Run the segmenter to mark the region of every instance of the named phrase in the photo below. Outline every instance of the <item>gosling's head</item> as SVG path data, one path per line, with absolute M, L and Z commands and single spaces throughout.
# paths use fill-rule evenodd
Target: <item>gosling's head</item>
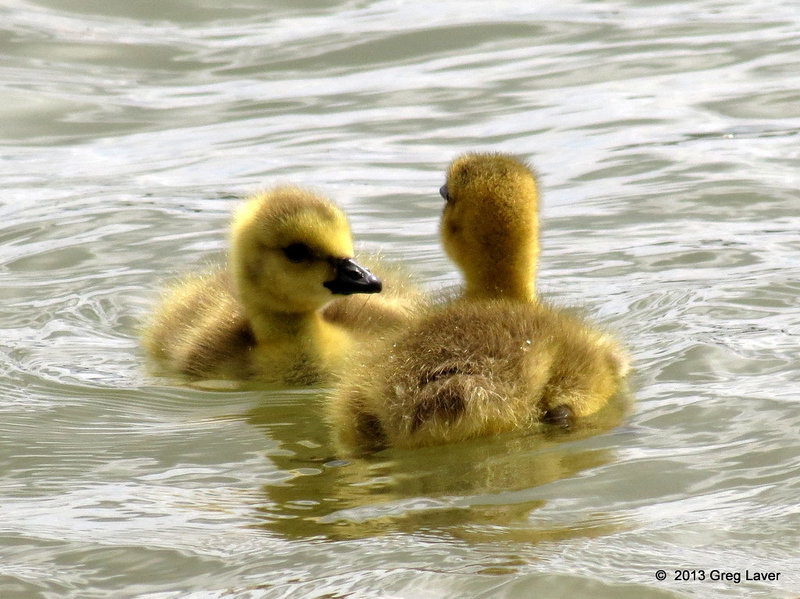
M 238 293 L 245 306 L 250 309 L 290 313 L 308 312 L 321 308 L 337 294 L 372 293 L 381 291 L 381 280 L 353 260 L 353 242 L 348 222 L 342 211 L 329 201 L 305 190 L 294 187 L 279 187 L 253 197 L 236 212 L 231 231 L 230 263 Z
M 497 154 L 468 153 L 457 158 L 449 166 L 446 183 L 439 191 L 446 201 L 441 221 L 440 231 L 444 247 L 448 255 L 464 273 L 467 297 L 507 297 L 529 301 L 535 299 L 535 277 L 539 249 L 538 232 L 538 194 L 534 174 L 526 164 L 509 155 Z

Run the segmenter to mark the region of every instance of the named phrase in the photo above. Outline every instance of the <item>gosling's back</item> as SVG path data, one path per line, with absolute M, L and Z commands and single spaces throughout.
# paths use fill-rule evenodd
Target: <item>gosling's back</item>
M 448 443 L 527 427 L 537 422 L 560 418 L 561 410 L 568 409 L 570 417 L 583 417 L 598 411 L 617 392 L 628 367 L 624 352 L 612 339 L 569 314 L 545 306 L 509 300 L 459 301 L 432 311 L 397 338 L 373 352 L 373 358 L 361 360 L 332 397 L 329 413 L 339 445 L 345 448 L 415 447 Z
M 210 377 L 232 379 L 254 379 L 253 365 L 247 357 L 252 353 L 256 345 L 254 333 L 240 303 L 236 300 L 228 273 L 222 269 L 202 275 L 190 276 L 167 291 L 159 308 L 143 333 L 143 344 L 148 353 L 155 358 L 165 372 L 182 374 L 194 378 Z

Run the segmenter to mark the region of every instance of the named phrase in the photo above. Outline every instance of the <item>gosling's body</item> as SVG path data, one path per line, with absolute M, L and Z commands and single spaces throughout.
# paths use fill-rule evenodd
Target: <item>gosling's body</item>
M 353 293 L 373 293 L 380 290 L 380 281 L 352 260 L 353 250 L 349 226 L 343 213 L 329 201 L 295 187 L 281 187 L 254 197 L 237 212 L 231 231 L 231 243 L 228 267 L 205 275 L 188 278 L 169 292 L 144 333 L 144 346 L 166 371 L 198 378 L 253 380 L 290 385 L 307 385 L 322 382 L 341 366 L 354 341 L 347 329 L 325 319 L 322 311 L 334 298 Z
M 359 354 L 344 374 L 328 405 L 328 414 L 337 442 L 345 452 L 393 447 L 415 447 L 447 443 L 526 427 L 538 422 L 561 422 L 597 413 L 618 390 L 629 366 L 624 352 L 612 338 L 577 317 L 542 304 L 536 297 L 535 275 L 538 252 L 538 202 L 533 174 L 525 165 L 507 156 L 470 154 L 455 160 L 449 169 L 447 183 L 441 191 L 447 200 L 441 223 L 443 246 L 465 275 L 465 292 L 458 299 L 429 309 L 412 324 L 378 348 Z
M 251 380 L 295 386 L 312 385 L 327 380 L 329 374 L 340 369 L 347 353 L 352 350 L 354 339 L 345 329 L 327 321 L 319 314 L 305 314 L 301 316 L 279 313 L 273 322 L 261 321 L 262 330 L 267 329 L 259 343 L 252 324 L 237 297 L 228 272 L 220 270 L 187 279 L 172 289 L 145 332 L 144 345 L 166 373 L 180 374 L 195 379 Z
M 346 448 L 376 449 L 388 446 L 413 447 L 441 444 L 523 428 L 542 421 L 558 422 L 567 416 L 577 418 L 595 413 L 618 389 L 618 382 L 626 368 L 624 355 L 611 338 L 595 330 L 577 318 L 544 305 L 505 299 L 482 300 L 460 300 L 429 312 L 395 340 L 382 346 L 374 358 L 353 366 L 333 400 L 331 418 L 339 443 Z

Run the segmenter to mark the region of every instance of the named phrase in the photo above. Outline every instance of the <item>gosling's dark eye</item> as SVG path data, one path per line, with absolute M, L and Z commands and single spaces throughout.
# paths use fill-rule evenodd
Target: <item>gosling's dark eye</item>
M 293 243 L 286 247 L 282 250 L 288 260 L 294 263 L 298 263 L 309 260 L 312 256 L 312 251 L 308 246 L 302 243 Z
M 446 184 L 441 187 L 440 188 L 439 192 L 442 197 L 448 202 L 452 201 Z

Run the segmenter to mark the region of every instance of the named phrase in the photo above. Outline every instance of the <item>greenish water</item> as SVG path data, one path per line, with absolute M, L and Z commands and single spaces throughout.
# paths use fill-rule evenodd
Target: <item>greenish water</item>
M 797 597 L 800 593 L 800 370 L 797 357 L 800 334 L 800 15 L 794 2 L 699 0 L 693 3 L 576 0 L 540 7 L 518 2 L 318 1 L 282 2 L 178 0 L 160 2 L 9 0 L 0 7 L 0 327 L 2 331 L 0 393 L 0 598 L 316 598 Z M 367 460 L 337 461 L 319 419 L 321 391 L 223 391 L 186 387 L 148 374 L 135 332 L 165 280 L 220 257 L 230 211 L 249 192 L 286 180 L 318 188 L 347 208 L 360 246 L 406 262 L 432 290 L 459 280 L 438 245 L 436 232 L 444 167 L 456 154 L 469 149 L 511 151 L 536 165 L 544 191 L 540 288 L 556 303 L 581 306 L 624 337 L 634 357 L 633 406 L 624 416 L 614 410 L 572 434 L 507 436 L 435 450 L 384 452 Z M 704 571 L 705 580 L 674 581 L 676 569 Z M 746 571 L 780 573 L 777 581 L 746 580 Z M 742 575 L 740 581 L 711 579 L 716 571 Z

